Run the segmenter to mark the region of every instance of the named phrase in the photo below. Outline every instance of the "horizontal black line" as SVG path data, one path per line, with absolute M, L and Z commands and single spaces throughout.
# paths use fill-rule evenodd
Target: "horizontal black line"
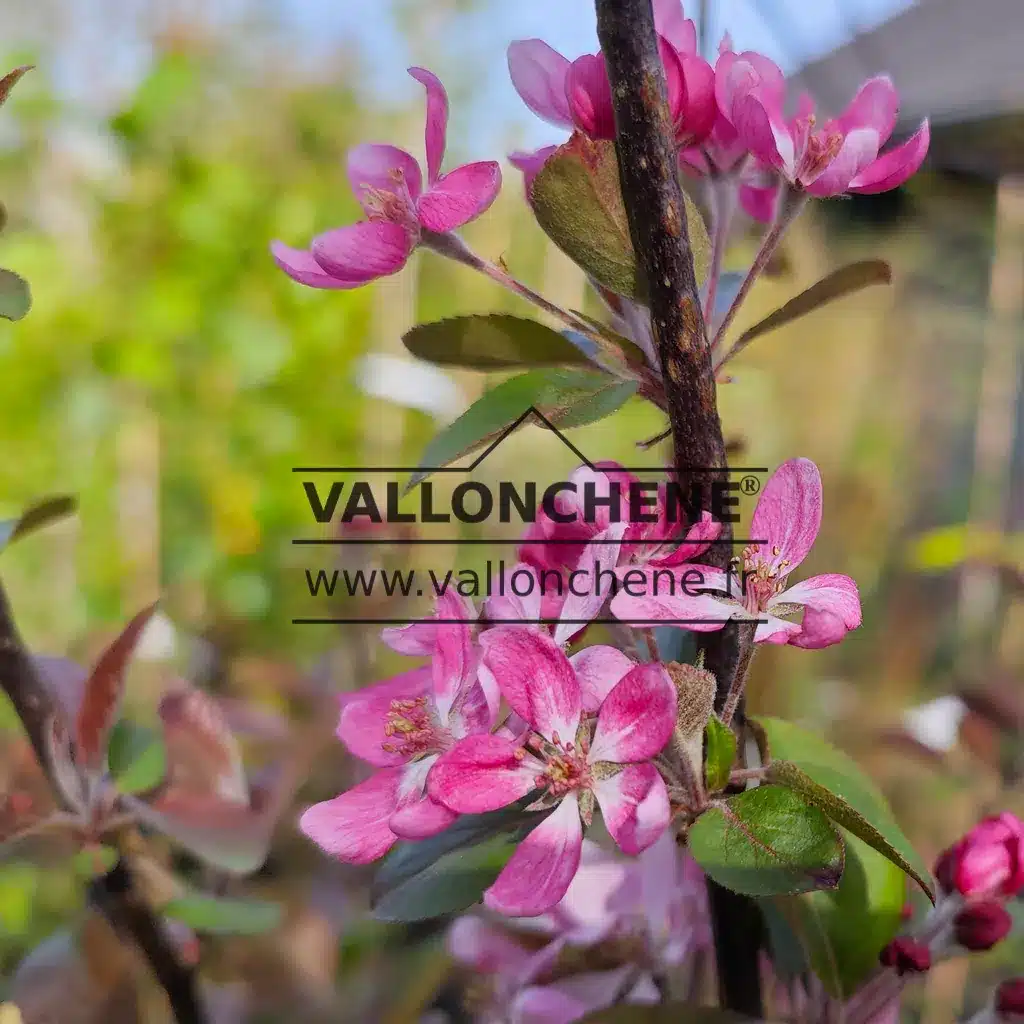
M 613 624 L 647 626 L 697 624 L 712 624 L 725 626 L 731 622 L 739 622 L 765 624 L 768 619 L 666 619 L 654 621 L 649 619 L 637 620 L 626 620 L 615 618 L 605 618 L 562 620 L 550 618 L 544 619 L 487 619 L 485 623 L 479 619 L 436 619 L 414 620 L 414 622 L 428 622 L 437 624 L 482 625 L 501 625 L 505 624 L 528 625 L 551 624 L 583 625 L 592 624 Z M 394 625 L 403 626 L 411 624 L 409 619 L 319 618 L 292 618 L 292 625 L 341 624 L 374 625 Z
M 301 466 L 290 469 L 294 473 L 415 473 L 419 472 L 427 474 L 448 473 L 468 473 L 476 467 L 456 467 L 452 466 L 436 467 L 413 467 L 347 466 Z M 731 467 L 684 467 L 683 471 L 689 473 L 707 472 L 712 473 L 768 473 L 768 467 Z M 664 466 L 616 466 L 618 470 L 630 472 L 677 473 L 680 469 Z
M 494 545 L 513 544 L 583 546 L 597 546 L 610 543 L 606 540 L 582 540 L 560 539 L 537 540 L 517 538 L 394 538 L 377 537 L 379 538 L 292 538 L 292 544 L 306 546 L 332 546 L 388 544 L 395 546 L 440 545 Z M 713 545 L 713 544 L 760 545 L 768 542 L 748 539 L 719 539 L 712 541 L 700 541 L 699 543 Z M 679 544 L 698 542 L 688 542 L 682 539 Z M 675 538 L 662 543 L 672 543 Z M 650 543 L 642 541 L 638 543 Z

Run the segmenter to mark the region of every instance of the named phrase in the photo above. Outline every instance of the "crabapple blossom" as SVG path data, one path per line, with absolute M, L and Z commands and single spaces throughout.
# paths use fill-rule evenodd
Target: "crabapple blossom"
M 408 72 L 427 89 L 427 110 L 425 126 L 426 189 L 420 165 L 408 152 L 392 145 L 362 144 L 349 151 L 347 172 L 352 189 L 366 216 L 366 220 L 328 231 L 314 238 L 308 250 L 295 249 L 277 240 L 270 246 L 276 263 L 293 279 L 312 288 L 350 289 L 399 271 L 426 233 L 448 234 L 486 212 L 501 188 L 500 166 L 492 160 L 462 165 L 443 175 L 440 170 L 446 146 L 449 99 L 439 79 L 426 69 L 413 67 Z
M 448 621 L 472 618 L 472 607 L 451 590 L 437 600 L 437 620 L 396 634 L 410 653 L 430 653 L 432 662 L 344 697 L 337 735 L 352 754 L 378 769 L 369 778 L 335 798 L 311 806 L 299 820 L 302 831 L 328 853 L 350 863 L 367 863 L 382 857 L 398 838 L 417 839 L 439 833 L 458 816 L 426 793 L 427 778 L 439 755 L 465 736 L 490 731 L 498 702 L 489 682 L 479 678 L 470 625 Z
M 691 631 L 712 631 L 721 628 L 728 619 L 760 619 L 754 636 L 757 642 L 786 643 L 805 648 L 821 648 L 837 642 L 862 622 L 857 583 L 843 574 L 818 575 L 787 588 L 788 576 L 807 555 L 820 529 L 822 502 L 820 473 L 814 463 L 806 459 L 793 459 L 781 465 L 763 487 L 750 527 L 753 541 L 742 553 L 738 597 L 732 594 L 736 581 L 735 575 L 700 565 L 676 565 L 674 586 L 659 586 L 653 571 L 646 570 L 648 581 L 639 597 L 622 590 L 610 604 L 613 615 L 631 622 L 686 620 Z M 694 593 L 686 578 L 695 571 L 701 572 L 702 592 Z M 793 622 L 780 617 L 803 609 L 802 622 Z
M 631 665 L 619 650 L 589 648 L 590 665 L 571 662 L 552 639 L 539 631 L 503 626 L 482 633 L 480 678 L 493 680 L 515 714 L 529 727 L 522 739 L 512 739 L 502 735 L 472 735 L 455 744 L 435 763 L 429 782 L 429 795 L 455 813 L 479 813 L 503 807 L 534 793 L 537 804 L 551 813 L 525 838 L 483 899 L 489 908 L 511 916 L 533 916 L 546 911 L 563 897 L 579 866 L 584 824 L 588 826 L 596 799 L 608 830 L 622 850 L 635 855 L 650 846 L 665 830 L 670 816 L 666 785 L 652 760 L 668 742 L 676 718 L 676 695 L 669 676 L 661 664 Z M 596 723 L 583 716 L 588 706 L 597 708 Z
M 957 893 L 968 898 L 981 898 L 994 895 L 1012 897 L 1024 889 L 1024 824 L 1013 813 L 1006 812 L 985 819 L 941 855 L 936 865 L 935 873 L 941 887 L 947 893 Z

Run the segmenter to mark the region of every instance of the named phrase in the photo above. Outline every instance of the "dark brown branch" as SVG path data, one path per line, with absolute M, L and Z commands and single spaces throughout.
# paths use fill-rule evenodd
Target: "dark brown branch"
M 197 991 L 195 973 L 182 963 L 154 913 L 134 888 L 127 868 L 119 863 L 111 871 L 94 882 L 90 894 L 96 906 L 120 934 L 130 937 L 145 958 L 158 981 L 166 993 L 178 1024 L 204 1024 L 205 1018 Z M 55 799 L 62 800 L 59 787 L 54 784 L 45 736 L 51 719 L 57 710 L 53 694 L 40 677 L 33 662 L 18 633 L 4 589 L 0 584 L 0 683 L 19 717 L 41 767 L 51 784 Z
M 710 480 L 723 476 L 727 466 L 725 446 L 717 405 L 716 387 L 696 277 L 667 104 L 665 80 L 655 32 L 651 0 L 596 0 L 598 33 L 611 84 L 617 136 L 616 144 L 622 189 L 633 244 L 646 276 L 653 334 L 663 375 L 667 409 L 674 442 L 674 470 L 685 494 L 695 483 L 702 488 L 705 508 L 710 508 Z M 710 884 L 722 1005 L 756 1017 L 762 1016 L 757 956 L 762 928 L 755 904 Z M 741 662 L 739 633 L 734 626 L 700 636 L 707 668 L 715 674 L 718 687 L 717 707 L 724 705 Z M 709 559 L 723 569 L 731 555 L 728 531 Z

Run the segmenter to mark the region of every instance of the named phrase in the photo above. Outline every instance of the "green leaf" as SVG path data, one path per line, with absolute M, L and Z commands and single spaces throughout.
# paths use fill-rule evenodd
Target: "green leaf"
M 845 868 L 838 889 L 830 892 L 821 891 L 794 897 L 779 897 L 772 902 L 797 936 L 810 964 L 831 995 L 837 998 L 847 998 L 877 966 L 879 952 L 899 930 L 906 893 L 905 877 L 901 869 L 862 841 L 844 831 L 843 836 L 846 849 Z
M 869 793 L 864 790 L 858 779 L 823 765 L 814 765 L 815 779 L 793 762 L 773 761 L 768 770 L 769 780 L 798 793 L 827 814 L 829 818 L 885 856 L 914 879 L 934 902 L 934 893 L 927 869 L 919 870 L 911 863 L 919 858 L 891 816 L 880 814 Z
M 91 880 L 99 877 L 110 871 L 117 862 L 119 855 L 115 849 L 105 845 L 91 845 L 78 851 L 72 859 L 72 867 L 76 876 L 84 880 Z
M 0 268 L 0 317 L 13 321 L 19 320 L 27 314 L 31 306 L 31 291 L 27 282 L 17 274 L 12 271 Z
M 627 217 L 622 198 L 614 143 L 609 140 L 592 140 L 577 132 L 547 160 L 535 178 L 530 193 L 530 201 L 539 224 L 557 246 L 599 283 L 621 295 L 642 301 L 647 290 L 632 245 Z M 702 217 L 690 198 L 684 195 L 690 238 L 698 284 L 706 277 L 710 261 L 710 244 Z
M 166 749 L 162 737 L 154 730 L 123 720 L 114 724 L 110 737 L 107 754 L 109 771 L 120 792 L 135 794 L 153 789 L 164 780 L 167 769 Z
M 499 835 L 476 845 L 458 849 L 443 855 L 421 871 L 383 894 L 373 907 L 373 915 L 379 920 L 394 922 L 416 922 L 462 911 L 479 902 L 485 890 L 492 885 L 516 849 L 516 842 L 511 835 Z
M 505 314 L 491 314 L 454 317 L 416 326 L 403 336 L 403 343 L 414 356 L 439 365 L 464 367 L 481 370 L 507 369 L 528 366 L 593 365 L 582 350 L 568 338 L 536 321 Z
M 72 514 L 77 508 L 76 498 L 66 495 L 49 497 L 31 506 L 18 517 L 14 519 L 0 521 L 0 551 L 16 540 Z
M 899 827 L 885 798 L 875 785 L 849 756 L 833 747 L 821 737 L 785 721 L 772 718 L 757 719 L 768 741 L 774 771 L 776 761 L 790 761 L 802 775 L 793 774 L 791 768 L 780 769 L 793 775 L 793 784 L 807 788 L 807 799 L 826 800 L 817 791 L 822 788 L 839 799 L 834 806 L 836 814 L 846 815 L 851 824 L 833 815 L 833 819 L 895 862 L 920 885 L 926 894 L 934 901 L 934 888 L 928 867 Z M 800 776 L 808 778 L 815 787 L 810 787 Z M 843 803 L 853 810 L 853 817 L 843 807 Z M 832 813 L 826 806 L 825 813 Z
M 282 919 L 282 907 L 277 903 L 255 899 L 217 897 L 199 893 L 193 893 L 173 900 L 160 909 L 164 916 L 183 922 L 198 933 L 221 935 L 257 935 L 271 931 L 278 927 Z
M 708 791 L 713 793 L 723 789 L 728 785 L 730 771 L 735 760 L 737 749 L 737 738 L 731 729 L 723 724 L 717 716 L 712 713 L 705 730 L 705 778 Z
M 580 1024 L 740 1024 L 751 1019 L 728 1010 L 682 1002 L 670 1002 L 654 1005 L 623 1004 L 600 1010 L 581 1019 Z
M 762 785 L 730 798 L 704 812 L 690 828 L 689 845 L 692 854 L 705 873 L 727 889 L 753 896 L 789 895 L 837 886 L 843 870 L 844 850 L 838 832 L 822 811 L 808 803 L 799 794 L 780 786 Z
M 756 338 L 792 322 L 831 302 L 869 286 L 877 284 L 887 284 L 891 282 L 891 267 L 886 261 L 874 259 L 855 262 L 833 272 L 787 302 L 764 319 L 745 331 L 738 339 L 728 354 L 730 358 Z
M 532 407 L 536 408 L 558 428 L 570 428 L 598 421 L 620 408 L 637 391 L 637 381 L 624 381 L 598 371 L 568 370 L 533 370 L 505 381 L 486 393 L 459 417 L 434 437 L 423 454 L 420 467 L 411 477 L 406 487 L 407 492 L 428 477 L 433 470 L 447 465 L 484 446 L 494 442 Z

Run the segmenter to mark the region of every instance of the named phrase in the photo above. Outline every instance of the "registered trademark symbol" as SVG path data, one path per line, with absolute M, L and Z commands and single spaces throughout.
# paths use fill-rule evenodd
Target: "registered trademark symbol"
M 759 479 L 753 475 L 746 475 L 740 479 L 740 488 L 743 493 L 748 496 L 757 494 L 761 485 Z

